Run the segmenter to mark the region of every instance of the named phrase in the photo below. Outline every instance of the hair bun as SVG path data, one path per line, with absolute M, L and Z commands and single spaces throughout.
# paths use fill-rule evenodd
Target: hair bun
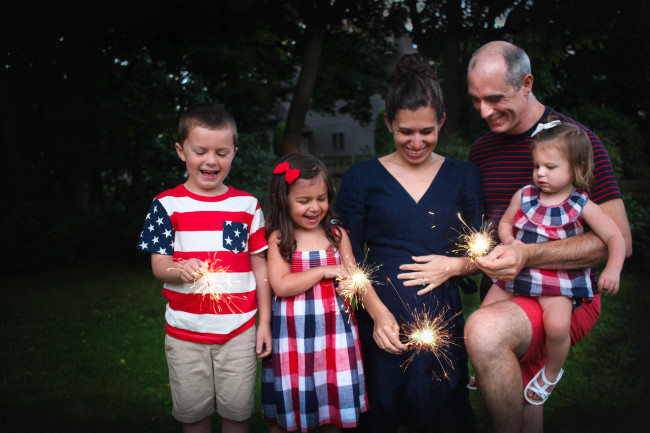
M 395 80 L 411 75 L 423 75 L 428 76 L 435 80 L 437 80 L 435 68 L 420 54 L 415 53 L 413 54 L 406 54 L 399 58 L 388 78 L 388 84 Z

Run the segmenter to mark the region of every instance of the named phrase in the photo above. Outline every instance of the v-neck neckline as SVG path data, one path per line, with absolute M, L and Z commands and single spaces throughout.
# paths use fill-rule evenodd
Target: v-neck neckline
M 442 156 L 443 160 L 436 174 L 432 180 L 424 193 L 419 200 L 415 200 L 415 199 L 404 186 L 388 169 L 377 157 L 376 162 L 385 172 L 401 189 L 410 199 L 417 207 L 424 199 L 430 192 L 434 184 L 438 178 L 440 174 L 443 169 L 447 164 L 448 157 Z

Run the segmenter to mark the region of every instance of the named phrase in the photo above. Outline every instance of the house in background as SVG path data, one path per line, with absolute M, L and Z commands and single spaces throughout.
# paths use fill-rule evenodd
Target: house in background
M 332 159 L 337 160 L 345 156 L 352 156 L 353 161 L 358 156 L 375 155 L 375 121 L 377 116 L 386 104 L 381 95 L 373 95 L 370 100 L 371 108 L 371 122 L 367 125 L 362 125 L 348 114 L 326 115 L 309 110 L 305 120 L 305 125 L 301 142 L 301 152 L 312 154 L 322 159 Z M 408 35 L 404 35 L 395 41 L 400 53 L 417 53 L 417 48 L 412 42 Z M 279 118 L 286 119 L 287 106 L 282 107 L 284 112 Z
M 374 95 L 371 99 L 371 122 L 365 126 L 360 124 L 348 114 L 326 115 L 315 112 L 309 111 L 305 120 L 305 127 L 301 144 L 301 152 L 312 154 L 319 157 L 338 157 L 346 155 L 370 155 L 375 153 L 374 139 L 375 119 L 378 114 L 384 107 L 384 100 L 378 95 Z

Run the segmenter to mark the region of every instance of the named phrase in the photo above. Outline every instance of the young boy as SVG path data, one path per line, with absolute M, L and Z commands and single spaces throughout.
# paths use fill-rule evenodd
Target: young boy
M 186 165 L 188 177 L 185 183 L 159 194 L 153 201 L 145 222 L 138 248 L 151 253 L 153 275 L 164 283 L 163 293 L 167 299 L 165 345 L 173 403 L 172 415 L 183 424 L 183 432 L 211 432 L 211 414 L 216 410 L 222 417 L 222 432 L 246 432 L 254 407 L 254 386 L 256 378 L 256 356 L 263 357 L 271 353 L 270 307 L 271 294 L 263 252 L 267 249 L 263 217 L 258 201 L 248 193 L 223 185 L 237 150 L 237 132 L 234 119 L 225 109 L 212 104 L 200 103 L 189 107 L 180 118 L 176 148 L 179 157 Z M 259 317 L 257 334 L 255 328 L 256 311 Z

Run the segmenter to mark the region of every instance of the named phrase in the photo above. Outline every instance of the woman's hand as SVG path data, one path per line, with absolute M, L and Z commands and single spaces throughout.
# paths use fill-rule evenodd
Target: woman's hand
M 380 349 L 392 354 L 400 354 L 408 348 L 399 340 L 399 326 L 392 313 L 386 310 L 380 316 L 374 319 L 374 323 L 373 338 Z
M 456 271 L 459 264 L 459 258 L 450 257 L 439 255 L 428 255 L 426 256 L 415 256 L 411 259 L 416 263 L 401 265 L 399 269 L 406 272 L 397 275 L 397 279 L 404 280 L 404 286 L 423 286 L 423 288 L 417 292 L 418 296 L 429 292 L 442 284 L 451 277 L 457 275 Z

